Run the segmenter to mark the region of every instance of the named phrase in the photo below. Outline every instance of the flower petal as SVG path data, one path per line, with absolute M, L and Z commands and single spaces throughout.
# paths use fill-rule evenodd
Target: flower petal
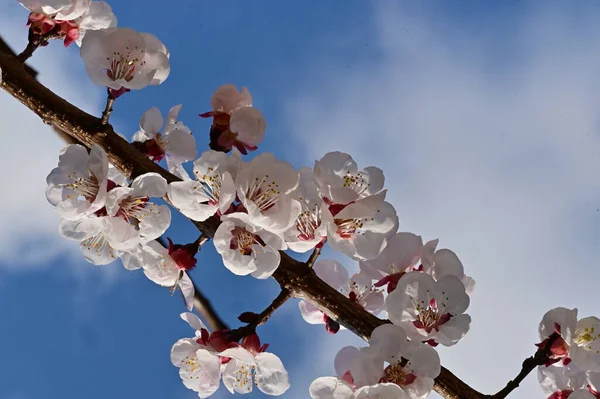
M 280 359 L 275 354 L 264 352 L 262 353 L 258 353 L 255 358 L 256 364 L 255 382 L 259 390 L 268 395 L 279 396 L 286 392 L 290 387 L 288 373 Z
M 348 282 L 349 276 L 347 271 L 339 262 L 332 260 L 319 259 L 314 265 L 313 268 L 317 276 L 333 288 L 338 290 Z
M 320 377 L 312 382 L 309 388 L 309 393 L 312 399 L 351 399 L 354 390 L 344 381 L 334 377 Z
M 164 123 L 163 117 L 160 111 L 157 107 L 152 107 L 144 113 L 140 121 L 140 126 L 143 131 L 151 138 L 155 138 L 156 134 L 159 133 Z
M 134 179 L 131 185 L 132 191 L 132 196 L 151 197 L 161 198 L 164 197 L 167 191 L 167 181 L 162 176 L 157 173 L 152 172 L 141 175 Z
M 300 300 L 298 304 L 300 311 L 302 317 L 307 323 L 316 325 L 317 324 L 324 324 L 323 314 L 317 307 L 306 301 Z
M 350 369 L 353 362 L 360 353 L 359 349 L 353 346 L 347 346 L 340 349 L 336 355 L 334 361 L 334 366 L 338 377 L 342 378 Z
M 190 326 L 190 327 L 196 331 L 200 331 L 200 330 L 204 329 L 208 331 L 208 329 L 205 325 L 195 314 L 189 312 L 185 312 L 180 315 L 181 319 L 187 322 Z
M 176 129 L 165 135 L 165 139 L 167 140 L 166 151 L 167 155 L 175 162 L 180 163 L 192 160 L 197 156 L 196 142 L 193 136 L 187 131 Z
M 195 291 L 193 283 L 187 274 L 187 273 L 183 272 L 179 281 L 178 285 L 182 292 L 185 302 L 187 309 L 191 311 L 194 306 L 194 299 Z

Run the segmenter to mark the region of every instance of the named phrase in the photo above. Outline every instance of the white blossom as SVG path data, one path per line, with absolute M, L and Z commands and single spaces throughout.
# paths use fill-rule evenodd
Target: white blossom
M 434 380 L 439 374 L 441 370 L 439 355 L 431 346 L 414 341 L 408 341 L 407 336 L 403 329 L 399 326 L 387 324 L 377 327 L 372 334 L 369 348 L 362 348 L 352 363 L 350 370 L 353 380 L 357 387 L 373 385 L 380 383 L 392 383 L 398 385 L 411 398 L 426 398 L 433 388 Z
M 54 19 L 62 21 L 67 21 L 74 20 L 84 15 L 84 14 L 90 7 L 92 3 L 92 0 L 18 0 L 22 5 L 34 13 L 43 14 Z
M 592 316 L 578 320 L 570 350 L 570 355 L 574 363 L 579 367 L 587 371 L 600 372 L 600 319 Z
M 395 233 L 398 227 L 398 218 L 392 205 L 385 201 L 386 191 L 378 194 L 360 199 L 340 209 L 322 204 L 322 217 L 327 227 L 327 239 L 332 249 L 339 251 L 357 260 L 373 259 L 383 251 L 387 244 L 386 238 Z
M 585 370 L 589 371 L 600 372 L 600 320 L 596 317 L 586 317 L 577 321 L 577 325 L 571 346 L 571 357 L 576 365 Z
M 441 344 L 445 346 L 451 346 L 457 343 L 469 330 L 471 317 L 464 313 L 469 306 L 470 300 L 461 281 L 455 275 L 446 275 L 436 282 L 430 275 L 419 272 L 409 272 L 400 279 L 395 290 L 390 293 L 385 300 L 385 304 L 389 319 L 395 324 L 401 326 L 412 340 L 421 341 L 434 345 Z
M 31 11 L 28 21 L 32 31 L 38 35 L 48 35 L 54 38 L 64 38 L 64 43 L 66 47 L 75 41 L 79 46 L 87 31 L 107 29 L 116 27 L 117 20 L 110 6 L 103 1 L 81 0 L 60 0 L 56 1 L 48 0 L 41 1 L 37 0 L 19 0 L 22 5 Z
M 85 147 L 75 144 L 71 144 L 63 149 L 60 154 L 58 166 L 48 175 L 47 180 L 48 187 L 46 191 L 46 196 L 49 202 L 54 205 L 60 216 L 68 220 L 74 220 L 91 215 L 103 208 L 105 204 L 109 181 L 108 177 L 109 167 L 107 155 L 98 145 L 93 145 L 89 154 Z
M 310 397 L 313 399 L 344 399 L 351 398 L 354 392 L 354 388 L 345 381 L 335 377 L 319 377 L 310 384 L 309 391 Z
M 79 17 L 74 21 L 78 28 L 78 36 L 76 39 L 76 43 L 80 46 L 82 45 L 82 41 L 88 31 L 109 29 L 110 28 L 117 28 L 117 19 L 113 12 L 111 7 L 105 1 L 92 1 L 89 8 Z
M 459 278 L 465 286 L 467 294 L 471 294 L 475 286 L 475 280 L 464 274 L 464 267 L 455 253 L 448 249 L 442 249 L 435 251 L 439 240 L 432 240 L 423 245 L 422 237 L 411 233 L 401 232 L 387 239 L 387 246 L 377 258 L 360 262 L 361 269 L 373 279 L 378 281 L 375 286 L 387 285 L 389 293 L 394 290 L 399 279 L 407 272 L 419 270 L 429 274 L 437 281 L 446 275 L 453 275 Z
M 311 168 L 301 168 L 299 171 L 299 184 L 298 188 L 292 196 L 301 205 L 301 211 L 293 225 L 285 232 L 284 237 L 287 244 L 292 251 L 303 253 L 323 244 L 327 237 L 327 227 L 321 216 L 321 209 L 323 201 L 319 193 L 316 181 Z
M 347 271 L 338 261 L 320 259 L 314 264 L 313 268 L 318 277 L 335 289 L 338 290 L 352 301 L 369 312 L 376 315 L 380 313 L 384 306 L 384 301 L 383 294 L 374 288 L 371 279 L 362 273 L 356 274 L 349 278 Z M 299 308 L 302 316 L 305 321 L 310 324 L 328 324 L 328 317 L 318 308 L 309 302 L 302 300 L 299 303 Z M 329 330 L 329 324 L 327 330 L 333 333 L 338 332 L 335 330 Z
M 196 266 L 196 262 L 195 255 L 198 250 L 198 245 L 192 244 L 183 245 L 175 244 L 169 239 L 169 246 L 166 248 L 155 241 L 151 241 L 144 245 L 136 255 L 141 258 L 141 264 L 143 267 L 144 273 L 148 279 L 161 286 L 168 287 L 173 291 L 177 288 L 181 289 L 188 310 L 193 309 L 194 299 L 194 286 L 187 272 Z
M 242 346 L 227 349 L 221 352 L 219 356 L 231 358 L 222 371 L 223 379 L 223 383 L 231 393 L 251 393 L 253 382 L 259 390 L 268 395 L 277 396 L 284 394 L 290 387 L 287 371 L 279 358 L 275 355 L 266 351 L 268 345 L 261 345 L 257 334 L 253 334 L 243 340 Z
M 106 210 L 109 216 L 121 218 L 129 222 L 134 222 L 135 229 L 139 234 L 139 240 L 142 245 L 159 237 L 166 231 L 170 224 L 171 216 L 169 208 L 165 205 L 157 205 L 153 202 L 149 202 L 150 198 L 160 198 L 164 197 L 167 191 L 167 182 L 163 177 L 156 173 L 146 173 L 135 178 L 130 187 L 118 187 L 114 188 L 108 192 L 106 200 Z
M 424 398 L 431 390 L 433 386 L 433 380 L 440 372 L 440 360 L 434 349 L 425 345 L 407 341 L 406 335 L 400 327 L 389 325 L 385 325 L 375 329 L 371 338 L 370 347 L 360 348 L 349 346 L 342 348 L 336 356 L 334 361 L 337 377 L 320 377 L 313 381 L 309 389 L 311 399 L 339 399 L 372 398 L 388 399 L 393 398 Z
M 569 309 L 562 307 L 557 307 L 545 313 L 539 325 L 538 332 L 542 342 L 538 344 L 538 347 L 545 347 L 548 340 L 552 334 L 556 333 L 559 335 L 554 341 L 549 349 L 550 361 L 547 365 L 555 364 L 560 365 L 568 365 L 572 360 L 569 355 L 570 346 L 573 339 L 575 330 L 577 325 L 577 309 Z
M 218 213 L 225 214 L 229 209 L 236 197 L 236 190 L 234 182 L 241 167 L 242 162 L 240 153 L 234 149 L 229 157 L 224 153 L 210 150 L 205 152 L 194 163 L 194 174 L 195 180 L 186 180 L 179 182 L 174 182 L 169 185 L 168 194 L 172 204 L 176 207 L 186 216 L 194 220 L 203 221 Z
M 427 242 L 429 243 L 424 244 L 421 262 L 425 272 L 429 273 L 436 281 L 441 279 L 444 275 L 453 275 L 460 279 L 465 286 L 466 292 L 470 295 L 473 291 L 475 287 L 475 280 L 464 273 L 464 268 L 458 256 L 452 251 L 448 249 L 442 249 L 436 250 L 438 239 Z
M 586 387 L 586 373 L 571 364 L 571 365 L 565 367 L 549 366 L 542 366 L 538 367 L 538 380 L 545 394 L 553 396 L 552 395 L 560 397 L 559 395 L 569 393 Z
M 309 391 L 312 399 L 331 399 L 350 398 L 354 392 L 355 388 L 350 369 L 353 362 L 359 354 L 359 349 L 352 346 L 342 347 L 336 355 L 334 362 L 337 377 L 321 377 L 316 379 L 310 386 Z
M 250 223 L 250 217 L 243 213 L 235 213 L 230 215 L 223 216 L 214 237 L 214 244 L 217 251 L 222 257 L 224 266 L 236 275 L 246 275 L 251 274 L 254 278 L 265 279 L 271 276 L 280 264 L 280 255 L 278 251 L 286 248 L 285 243 L 279 236 Z
M 340 290 L 346 285 L 348 285 L 349 276 L 347 271 L 339 262 L 332 260 L 319 259 L 313 266 L 313 269 L 319 278 L 336 290 Z M 309 324 L 326 324 L 326 317 L 320 309 L 308 301 L 302 300 L 298 303 L 302 318 Z
M 569 365 L 571 361 L 578 367 L 585 371 L 596 372 L 600 372 L 600 320 L 596 317 L 588 317 L 577 320 L 577 309 L 570 309 L 559 307 L 547 312 L 543 317 L 539 327 L 540 338 L 543 341 L 537 346 L 544 347 L 550 336 L 554 333 L 560 334 L 549 349 L 550 353 L 550 364 L 565 365 Z
M 369 397 L 367 393 L 384 395 L 372 397 L 391 398 L 424 398 L 428 396 L 434 386 L 434 380 L 439 374 L 441 370 L 440 360 L 436 351 L 428 345 L 413 341 L 408 341 L 406 333 L 401 327 L 390 324 L 385 324 L 375 329 L 372 334 L 369 347 L 357 348 L 351 346 L 342 348 L 335 357 L 335 369 L 338 377 L 325 377 L 319 378 L 312 383 L 309 390 L 312 399 L 331 399 Z
M 157 85 L 162 83 L 170 74 L 169 54 L 165 46 L 153 35 L 146 33 L 141 33 L 128 28 L 113 28 L 109 29 L 90 31 L 84 37 L 81 48 L 81 55 L 91 80 L 98 85 L 107 87 L 116 92 L 141 89 L 149 85 Z
M 266 122 L 260 111 L 252 107 L 252 98 L 249 91 L 244 86 L 240 92 L 235 85 L 229 84 L 225 84 L 217 89 L 214 93 L 211 99 L 211 104 L 213 111 L 199 115 L 202 117 L 213 117 L 213 127 L 211 131 L 211 141 L 215 141 L 211 144 L 211 148 L 228 151 L 235 146 L 241 153 L 246 154 L 248 150 L 255 151 L 264 138 L 266 127 Z M 213 135 L 217 137 L 212 138 Z
M 235 182 L 238 197 L 243 207 L 247 212 L 251 223 L 270 232 L 281 235 L 293 225 L 301 211 L 300 203 L 292 198 L 292 193 L 299 185 L 299 173 L 289 163 L 278 160 L 270 153 L 264 153 L 257 156 L 248 164 L 243 167 L 239 173 Z
M 371 279 L 362 272 L 353 275 L 347 283 L 347 285 L 342 288 L 341 292 L 349 298 L 354 303 L 358 305 L 374 315 L 378 315 L 384 307 L 384 300 L 383 293 L 375 288 Z
M 386 383 L 382 383 L 371 386 L 366 386 L 358 389 L 350 399 L 409 399 L 412 397 L 406 395 L 402 389 L 398 385 L 394 384 Z
M 221 359 L 218 353 L 227 348 L 227 342 L 223 332 L 217 332 L 209 333 L 208 329 L 197 316 L 191 313 L 182 313 L 181 318 L 189 324 L 195 331 L 195 338 L 184 338 L 177 341 L 173 346 L 171 350 L 171 361 L 173 365 L 179 368 L 179 374 L 182 381 L 187 388 L 197 392 L 200 398 L 205 398 L 210 396 L 218 390 L 220 384 L 221 374 Z
M 166 124 L 160 111 L 157 107 L 153 107 L 145 112 L 140 121 L 140 130 L 134 134 L 132 140 L 135 147 L 154 161 L 159 162 L 163 159 L 165 159 L 170 172 L 182 177 L 181 174 L 185 172 L 181 166 L 182 163 L 189 161 L 195 158 L 197 154 L 196 143 L 190 129 L 178 120 L 178 115 L 182 105 L 176 105 L 170 109 L 168 114 Z
M 59 232 L 63 237 L 80 242 L 80 248 L 86 260 L 96 265 L 104 265 L 112 262 L 120 255 L 120 251 L 133 251 L 139 244 L 139 235 L 133 226 L 121 218 L 106 216 L 93 216 L 95 215 L 75 220 L 62 220 L 59 226 Z
M 387 238 L 387 245 L 380 255 L 373 259 L 360 261 L 360 269 L 371 278 L 378 281 L 378 285 L 388 285 L 388 293 L 394 290 L 398 281 L 405 273 L 414 269 L 420 259 L 423 248 L 423 242 L 421 237 L 411 233 L 401 232 Z
M 242 89 L 238 91 L 236 86 L 231 84 L 225 84 L 220 87 L 214 92 L 210 102 L 213 109 L 213 111 L 225 113 L 230 115 L 236 110 L 247 107 L 252 107 L 252 96 L 246 87 L 242 87 Z
M 350 155 L 340 152 L 330 152 L 321 158 L 321 160 L 315 162 L 314 170 L 314 174 L 320 188 L 321 195 L 328 204 L 339 204 L 346 205 L 361 199 L 378 193 L 383 189 L 384 183 L 384 176 L 382 170 L 372 166 L 359 171 L 357 165 Z

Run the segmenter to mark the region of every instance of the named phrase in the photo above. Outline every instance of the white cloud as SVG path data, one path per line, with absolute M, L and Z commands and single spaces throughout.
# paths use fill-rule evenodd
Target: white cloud
M 516 31 L 483 32 L 476 37 L 463 34 L 460 26 L 436 28 L 436 18 L 425 18 L 425 10 L 411 11 L 380 4 L 374 18 L 378 29 L 375 43 L 369 42 L 374 59 L 349 65 L 336 62 L 338 53 L 329 46 L 312 60 L 322 68 L 307 68 L 313 75 L 302 80 L 300 94 L 289 99 L 289 131 L 308 152 L 307 163 L 334 149 L 352 153 L 362 166 L 379 165 L 386 173 L 389 197 L 400 215 L 401 230 L 417 232 L 427 239 L 439 237 L 441 246 L 454 249 L 478 284 L 470 310 L 473 320 L 472 331 L 455 347 L 441 351 L 443 364 L 483 393 L 494 393 L 518 373 L 522 360 L 533 353 L 538 321 L 546 310 L 557 305 L 579 307 L 582 314 L 598 313 L 597 301 L 590 301 L 597 291 L 598 279 L 600 196 L 600 90 L 600 70 L 598 10 L 581 10 L 581 15 L 556 9 L 538 9 L 522 16 Z M 542 397 L 533 374 L 514 397 Z M 330 363 L 335 352 L 327 351 Z
M 2 191 L 0 198 L 0 267 L 13 269 L 36 266 L 75 247 L 57 234 L 58 218 L 45 198 L 45 177 L 57 164 L 59 150 L 66 145 L 33 113 L 2 90 L 0 96 L 0 119 L 2 126 L 0 133 L 2 153 L 0 160 Z M 38 70 L 40 80 L 60 95 L 88 111 L 99 109 L 102 99 L 102 90 L 91 83 L 87 78 L 76 48 L 65 50 L 58 41 L 35 52 L 31 65 Z M 16 3 L 5 2 L 0 5 L 0 22 L 2 37 L 18 52 L 26 46 L 27 29 L 24 25 L 28 14 Z

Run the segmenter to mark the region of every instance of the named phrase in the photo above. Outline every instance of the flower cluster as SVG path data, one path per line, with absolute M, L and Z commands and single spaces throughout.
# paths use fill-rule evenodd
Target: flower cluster
M 171 203 L 185 215 L 194 220 L 203 221 L 213 216 L 220 217 L 221 223 L 214 237 L 215 248 L 222 255 L 225 266 L 237 275 L 252 275 L 257 278 L 269 278 L 279 265 L 280 256 L 278 251 L 288 249 L 305 252 L 329 241 L 333 249 L 338 249 L 356 259 L 370 259 L 379 255 L 385 247 L 387 237 L 396 233 L 398 221 L 395 211 L 391 205 L 385 201 L 385 191 L 378 190 L 374 195 L 367 195 L 364 188 L 354 180 L 365 178 L 351 167 L 343 171 L 330 167 L 332 175 L 328 178 L 323 166 L 314 172 L 309 168 L 296 169 L 288 163 L 277 159 L 271 153 L 262 153 L 247 163 L 242 162 L 240 152 L 234 148 L 229 156 L 214 150 L 205 151 L 194 163 L 194 181 L 185 173 L 183 181 L 170 183 L 168 190 L 168 196 Z M 345 192 L 349 190 L 354 193 L 354 201 L 339 203 L 337 198 L 329 198 L 331 192 Z M 337 186 L 336 173 L 344 173 L 346 181 Z M 332 155 L 328 154 L 317 165 L 327 165 Z
M 195 331 L 195 338 L 184 338 L 177 341 L 171 349 L 171 360 L 174 366 L 178 367 L 180 376 L 186 388 L 196 391 L 201 399 L 210 396 L 219 389 L 221 378 L 226 388 L 232 393 L 251 393 L 253 384 L 261 391 L 266 394 L 275 396 L 284 394 L 290 387 L 287 372 L 280 359 L 275 355 L 266 351 L 269 345 L 265 344 L 261 345 L 260 339 L 256 333 L 250 334 L 242 340 L 241 344 L 230 340 L 228 336 L 229 331 L 216 331 L 209 333 L 208 329 L 193 313 L 184 313 L 180 315 Z
M 424 398 L 428 396 L 440 371 L 440 360 L 434 347 L 438 345 L 453 346 L 469 331 L 471 317 L 464 313 L 469 305 L 469 295 L 475 284 L 473 280 L 465 275 L 463 266 L 456 254 L 448 249 L 436 250 L 438 239 L 424 244 L 420 236 L 402 232 L 387 238 L 385 247 L 376 258 L 359 261 L 360 272 L 349 278 L 346 270 L 338 262 L 321 260 L 314 265 L 316 274 L 334 288 L 338 290 L 359 306 L 376 315 L 386 309 L 389 320 L 394 324 L 382 325 L 373 331 L 369 347 L 357 349 L 350 346 L 341 350 L 335 361 L 337 376 L 317 378 L 310 387 L 310 394 L 313 399 L 334 399 L 380 397 L 385 398 Z M 335 332 L 339 325 L 312 305 L 303 301 L 299 304 L 303 319 L 312 324 L 325 323 L 328 332 Z
M 141 152 L 146 155 L 155 162 L 159 162 L 164 159 L 170 172 L 182 178 L 186 173 L 181 165 L 185 162 L 192 160 L 196 157 L 197 153 L 195 140 L 190 129 L 178 120 L 179 113 L 181 109 L 182 105 L 176 105 L 168 111 L 166 123 L 158 107 L 153 107 L 145 112 L 140 121 L 140 130 L 133 135 L 132 144 Z
M 297 169 L 266 152 L 248 162 L 243 162 L 239 151 L 234 147 L 229 154 L 213 150 L 205 151 L 193 164 L 193 180 L 183 165 L 193 156 L 184 140 L 193 139 L 190 130 L 178 120 L 179 105 L 170 110 L 166 124 L 157 108 L 148 110 L 140 122 L 141 129 L 134 137 L 134 145 L 155 162 L 166 158 L 168 167 L 183 179 L 169 184 L 159 175 L 151 173 L 136 177 L 130 184 L 112 169 L 103 150 L 95 145 L 90 152 L 78 145 L 68 146 L 60 156 L 59 165 L 48 177 L 48 198 L 63 218 L 61 233 L 68 238 L 79 240 L 86 259 L 95 264 L 107 264 L 119 256 L 128 270 L 141 269 L 150 280 L 162 286 L 182 289 L 188 310 L 193 306 L 194 286 L 187 273 L 195 267 L 200 241 L 185 245 L 175 244 L 169 239 L 166 248 L 156 241 L 170 225 L 169 207 L 150 202 L 151 198 L 163 199 L 191 219 L 200 221 L 218 217 L 221 222 L 214 236 L 214 244 L 226 267 L 236 275 L 250 275 L 259 279 L 269 278 L 280 264 L 280 250 L 291 249 L 304 252 L 327 243 L 359 262 L 361 271 L 351 276 L 341 264 L 335 261 L 320 260 L 313 266 L 316 274 L 355 304 L 376 315 L 385 309 L 393 324 L 375 330 L 370 348 L 345 350 L 354 354 L 337 379 L 318 380 L 311 389 L 313 397 L 326 397 L 325 391 L 341 389 L 358 398 L 382 392 L 396 392 L 409 398 L 426 398 L 433 386 L 433 379 L 439 372 L 439 360 L 433 346 L 456 344 L 469 330 L 470 317 L 464 313 L 469 304 L 468 293 L 475 283 L 465 274 L 462 264 L 454 252 L 446 249 L 436 250 L 437 240 L 423 244 L 421 237 L 408 233 L 397 233 L 398 219 L 392 206 L 386 202 L 382 171 L 372 167 L 359 171 L 351 157 L 341 153 L 328 153 L 311 168 Z M 248 392 L 253 377 L 263 392 L 277 396 L 288 388 L 287 375 L 278 358 L 264 352 L 254 335 L 246 337 L 241 344 L 227 340 L 226 332 L 209 333 L 189 314 L 184 318 L 196 326 L 200 338 L 181 340 L 173 347 L 173 363 L 180 366 L 185 385 L 205 398 L 218 388 L 220 379 L 231 392 Z M 299 304 L 304 320 L 312 324 L 324 323 L 328 332 L 335 333 L 342 327 L 307 301 Z
M 58 230 L 65 238 L 78 241 L 84 258 L 95 265 L 106 265 L 120 257 L 126 269 L 132 270 L 143 268 L 146 276 L 157 284 L 174 288 L 179 287 L 184 295 L 188 309 L 193 306 L 194 287 L 186 272 L 195 266 L 198 243 L 185 245 L 173 244 L 169 239 L 169 246 L 165 248 L 155 240 L 164 234 L 171 222 L 171 213 L 167 205 L 160 205 L 150 200 L 166 197 L 167 183 L 163 177 L 155 173 L 148 173 L 137 177 L 130 183 L 109 164 L 106 153 L 95 144 L 89 153 L 82 145 L 69 145 L 60 154 L 58 167 L 51 172 L 47 179 L 48 187 L 46 193 L 47 199 L 56 209 L 62 220 Z
M 78 241 L 85 259 L 99 266 L 120 258 L 126 270 L 141 269 L 147 278 L 164 287 L 181 290 L 189 311 L 194 305 L 194 285 L 188 274 L 195 267 L 202 237 L 190 244 L 162 243 L 160 239 L 171 223 L 170 205 L 193 221 L 220 220 L 212 241 L 226 268 L 236 275 L 267 279 L 278 269 L 283 249 L 303 253 L 328 244 L 359 263 L 360 271 L 351 276 L 337 261 L 320 260 L 313 265 L 315 273 L 357 306 L 375 315 L 385 310 L 393 324 L 381 326 L 373 332 L 369 348 L 344 347 L 335 360 L 338 376 L 321 378 L 313 383 L 309 392 L 313 398 L 427 398 L 441 369 L 435 345 L 454 346 L 469 330 L 470 317 L 465 313 L 474 284 L 454 252 L 437 248 L 437 239 L 424 244 L 420 236 L 399 232 L 396 211 L 386 199 L 383 170 L 373 166 L 360 168 L 348 153 L 328 152 L 311 167 L 297 168 L 265 152 L 244 163 L 241 156 L 257 149 L 265 136 L 266 122 L 260 111 L 253 107 L 249 90 L 226 84 L 217 89 L 209 102 L 213 110 L 199 115 L 211 119 L 210 146 L 187 170 L 185 164 L 197 158 L 196 143 L 191 130 L 179 120 L 180 104 L 170 109 L 165 119 L 156 106 L 145 112 L 131 145 L 154 162 L 165 161 L 168 170 L 182 180 L 168 183 L 160 174 L 148 173 L 129 181 L 109 164 L 107 154 L 96 144 L 89 150 L 79 145 L 70 145 L 61 152 L 58 166 L 48 176 L 47 198 L 61 216 L 60 231 L 64 237 Z M 30 2 L 32 31 L 62 26 L 64 20 L 76 25 L 79 33 L 69 37 L 83 39 L 80 52 L 92 81 L 108 89 L 108 102 L 101 123 L 107 122 L 114 99 L 127 92 L 162 83 L 170 73 L 168 50 L 155 36 L 125 28 L 115 28 L 115 23 L 95 24 L 93 30 L 77 19 L 107 16 L 97 10 L 111 11 L 90 0 L 66 0 L 54 6 Z M 254 384 L 267 395 L 281 395 L 289 389 L 288 375 L 280 359 L 266 350 L 255 333 L 247 334 L 239 343 L 228 330 L 210 332 L 195 315 L 186 312 L 181 316 L 196 332 L 195 337 L 181 339 L 172 347 L 171 360 L 179 369 L 184 385 L 204 398 L 214 394 L 222 382 L 231 393 L 250 393 Z M 303 318 L 311 324 L 324 324 L 331 334 L 344 327 L 310 303 L 302 300 L 299 305 Z
M 548 351 L 548 360 L 545 365 L 538 367 L 538 377 L 543 390 L 548 395 L 548 399 L 595 399 L 600 398 L 600 320 L 596 317 L 586 317 L 578 320 L 578 310 L 559 307 L 546 312 L 539 326 L 539 333 L 541 341 L 537 346 Z
M 60 233 L 67 238 L 80 241 L 80 246 L 85 258 L 92 263 L 99 265 L 110 263 L 123 253 L 133 251 L 138 246 L 160 237 L 170 224 L 170 211 L 166 206 L 153 203 L 150 198 L 162 197 L 166 193 L 167 185 L 165 180 L 157 173 L 150 173 L 139 176 L 128 186 L 124 177 L 109 166 L 106 153 L 97 145 L 93 146 L 90 153 L 81 145 L 69 145 L 60 154 L 58 166 L 47 177 L 48 187 L 46 193 L 48 201 L 55 206 L 58 213 L 63 219 L 60 225 Z
M 355 274 L 350 278 L 346 270 L 339 262 L 331 260 L 318 260 L 313 267 L 318 277 L 334 288 L 342 293 L 358 306 L 363 308 L 373 314 L 378 315 L 384 307 L 384 298 L 383 293 L 374 286 L 372 280 L 362 272 Z M 303 300 L 299 302 L 300 312 L 305 321 L 311 324 L 325 324 L 326 330 L 333 334 L 343 327 L 323 313 L 315 306 L 309 302 Z
M 31 34 L 35 37 L 46 39 L 64 39 L 65 48 L 74 42 L 80 46 L 87 31 L 94 31 L 117 27 L 117 20 L 110 6 L 103 1 L 81 0 L 44 1 L 36 0 L 18 0 L 22 5 L 30 11 L 27 25 L 29 25 Z
M 453 346 L 469 331 L 471 319 L 469 315 L 464 313 L 468 308 L 470 301 L 468 294 L 473 290 L 475 283 L 473 279 L 465 275 L 463 266 L 456 254 L 448 249 L 436 250 L 438 240 L 430 241 L 424 245 L 420 236 L 402 232 L 388 238 L 386 247 L 377 258 L 360 261 L 360 272 L 349 278 L 346 270 L 338 262 L 321 260 L 314 265 L 315 271 L 320 278 L 345 295 L 359 306 L 376 315 L 385 309 L 391 322 L 404 329 L 411 340 L 425 342 L 432 346 L 442 345 Z M 328 332 L 337 332 L 340 326 L 308 302 L 301 301 L 299 305 L 303 317 L 308 323 L 315 324 L 325 323 Z M 388 286 L 384 293 L 380 287 Z
M 353 399 L 374 397 L 389 398 L 426 398 L 433 388 L 434 380 L 439 374 L 441 370 L 440 359 L 435 349 L 428 345 L 408 339 L 406 334 L 401 327 L 394 325 L 382 325 L 374 330 L 371 337 L 370 346 L 361 348 L 349 347 L 342 348 L 335 358 L 336 377 L 322 377 L 315 380 L 309 388 L 311 399 Z
M 249 89 L 228 84 L 218 87 L 209 102 L 213 110 L 199 115 L 211 119 L 210 148 L 197 158 L 196 142 L 190 129 L 179 120 L 180 104 L 170 109 L 165 120 L 156 106 L 144 112 L 131 146 L 156 163 L 164 160 L 169 171 L 182 180 L 169 182 L 158 173 L 146 173 L 129 180 L 112 166 L 101 146 L 69 145 L 60 152 L 58 166 L 47 176 L 47 199 L 61 217 L 59 232 L 66 238 L 78 242 L 84 258 L 94 265 L 105 265 L 119 258 L 127 270 L 141 269 L 146 277 L 158 285 L 182 292 L 187 310 L 194 308 L 195 287 L 188 273 L 197 266 L 196 256 L 205 238 L 186 244 L 160 240 L 171 224 L 170 205 L 193 221 L 219 220 L 213 242 L 226 268 L 236 275 L 267 279 L 279 268 L 282 251 L 306 252 L 326 245 L 358 262 L 358 272 L 352 275 L 339 262 L 330 260 L 309 261 L 316 275 L 347 298 L 352 305 L 377 315 L 385 311 L 390 322 L 373 330 L 368 347 L 342 347 L 334 361 L 336 376 L 317 378 L 308 389 L 312 399 L 423 399 L 429 396 L 442 367 L 435 346 L 455 346 L 470 330 L 471 317 L 466 313 L 476 281 L 465 274 L 463 264 L 453 250 L 437 249 L 438 239 L 424 243 L 420 236 L 406 232 L 399 232 L 396 211 L 386 200 L 384 171 L 372 165 L 361 169 L 350 155 L 342 152 L 328 152 L 311 167 L 297 168 L 265 152 L 244 163 L 241 156 L 256 150 L 266 134 L 266 119 L 253 105 Z M 156 36 L 119 27 L 110 6 L 101 0 L 18 0 L 28 10 L 29 46 L 19 57 L 22 62 L 39 46 L 47 45 L 49 39 L 63 39 L 66 47 L 76 41 L 91 80 L 108 91 L 108 101 L 99 124 L 107 124 L 114 100 L 125 93 L 164 82 L 170 74 L 169 50 Z M 204 399 L 217 391 L 222 381 L 229 393 L 251 393 L 253 385 L 267 395 L 283 395 L 291 385 L 282 361 L 262 344 L 253 324 L 236 331 L 211 331 L 191 312 L 180 316 L 195 330 L 195 337 L 179 339 L 171 348 L 171 359 L 185 386 Z M 540 343 L 536 357 L 539 382 L 549 399 L 600 399 L 600 320 L 596 316 L 578 319 L 577 310 L 559 307 L 546 312 L 539 326 Z M 300 314 L 309 324 L 324 324 L 330 334 L 345 327 L 308 301 L 299 301 Z M 193 160 L 192 177 L 184 165 Z M 251 327 L 240 340 L 234 336 Z

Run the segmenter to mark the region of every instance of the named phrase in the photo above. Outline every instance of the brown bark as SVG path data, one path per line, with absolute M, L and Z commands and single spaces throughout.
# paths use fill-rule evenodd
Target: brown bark
M 8 55 L 15 56 L 16 56 L 16 54 L 8 44 L 1 38 L 0 39 L 0 53 L 4 53 Z M 34 77 L 38 76 L 37 75 L 37 71 L 36 71 L 32 68 L 26 65 L 25 64 L 25 68 L 28 73 Z
M 110 162 L 126 175 L 132 178 L 148 172 L 156 172 L 163 176 L 168 182 L 179 181 L 178 178 L 147 158 L 114 132 L 112 125 L 102 125 L 100 119 L 88 114 L 59 97 L 37 81 L 25 71 L 24 66 L 13 56 L 0 54 L 0 67 L 2 71 L 2 80 L 0 86 L 34 112 L 47 124 L 53 125 L 89 147 L 97 143 L 107 152 Z M 386 322 L 381 320 L 357 306 L 337 291 L 318 278 L 312 269 L 282 252 L 281 257 L 281 264 L 273 276 L 282 288 L 288 290 L 291 296 L 309 301 L 333 319 L 367 341 L 375 328 Z M 435 389 L 442 397 L 450 399 L 478 399 L 487 397 L 472 388 L 443 367 L 440 375 L 436 380 Z M 203 222 L 194 222 L 198 229 L 209 238 L 213 236 L 219 223 L 215 217 Z

